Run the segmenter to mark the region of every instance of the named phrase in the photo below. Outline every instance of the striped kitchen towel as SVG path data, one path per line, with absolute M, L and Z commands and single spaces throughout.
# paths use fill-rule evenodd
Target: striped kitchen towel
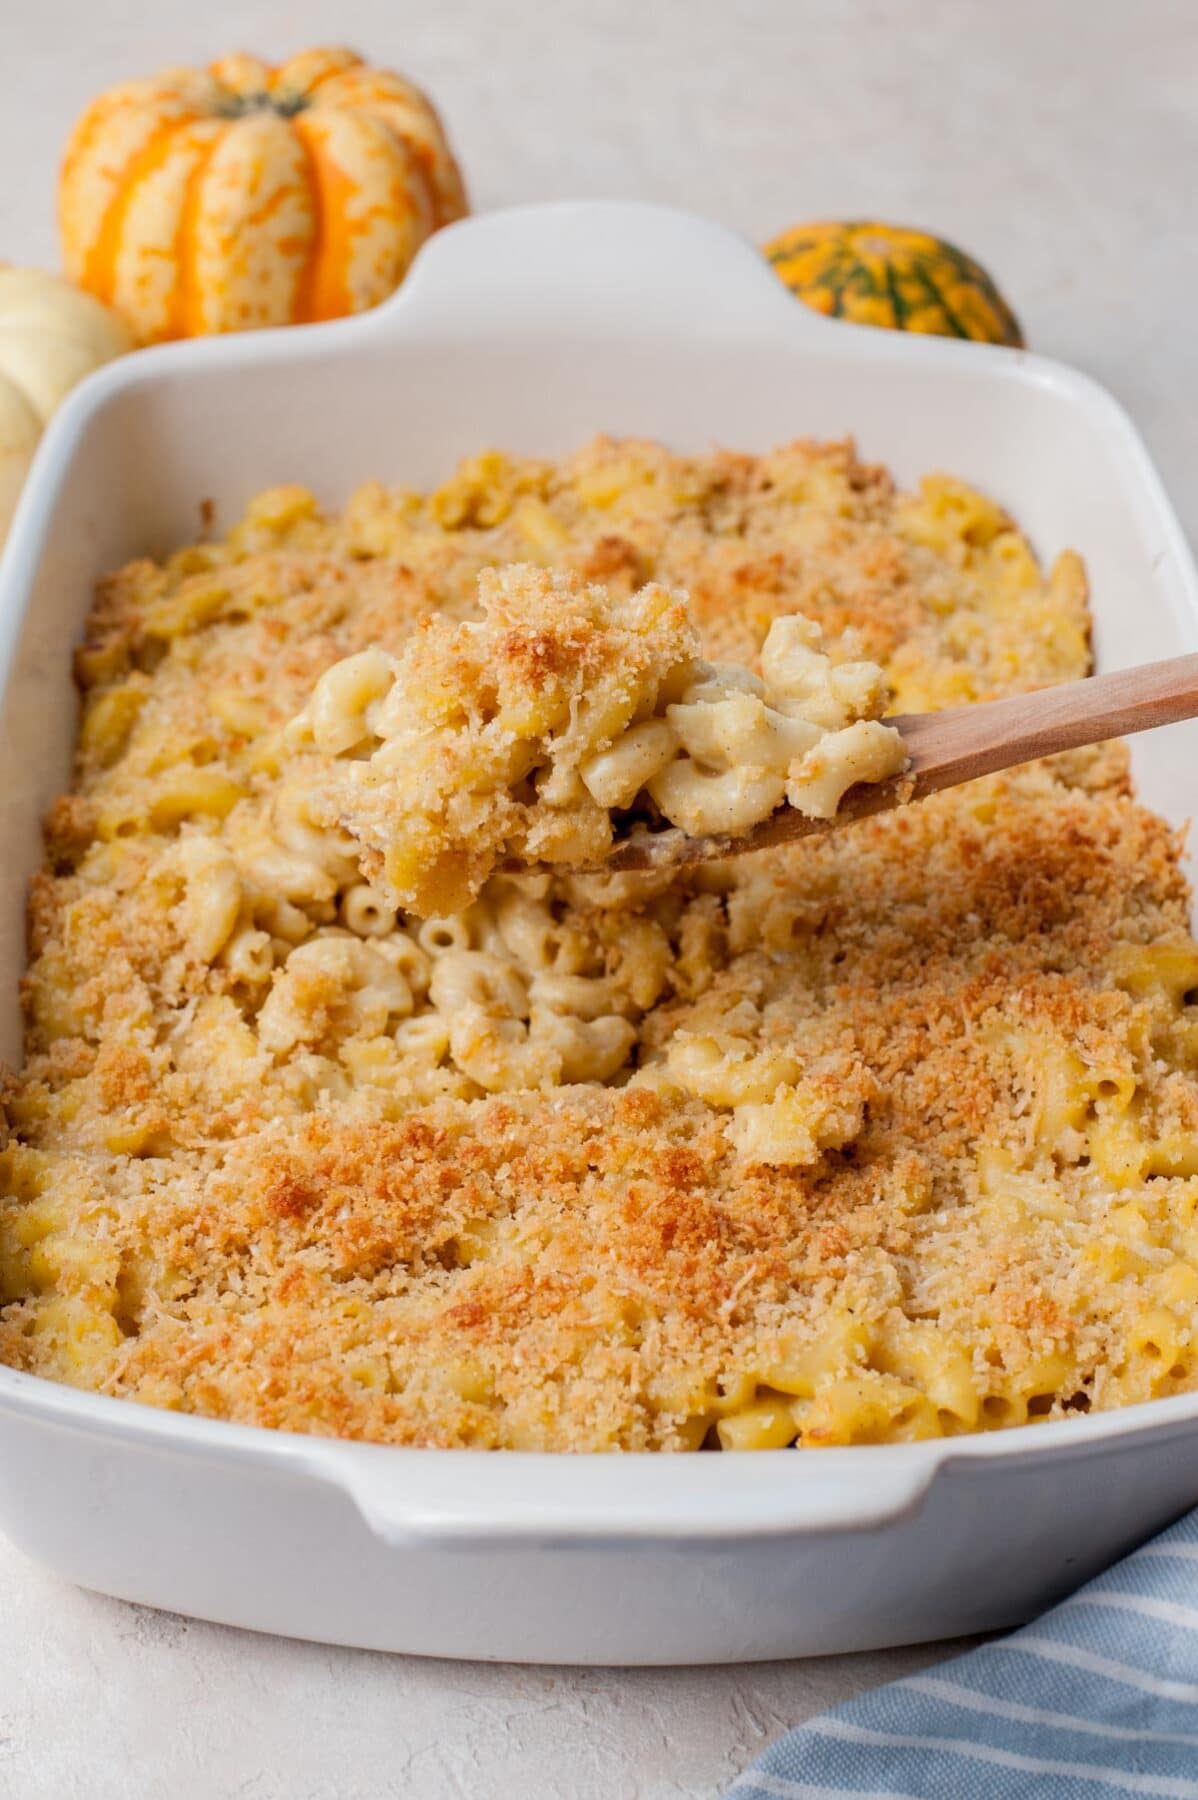
M 1000 1800 L 1116 1800 L 1121 1796 L 1198 1800 L 1198 1514 L 1194 1512 L 1030 1626 L 915 1677 L 882 1687 L 806 1722 L 771 1747 L 729 1790 L 736 1800 Z

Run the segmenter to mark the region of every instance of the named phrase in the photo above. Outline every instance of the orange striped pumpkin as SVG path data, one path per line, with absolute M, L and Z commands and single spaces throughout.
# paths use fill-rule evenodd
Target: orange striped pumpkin
M 302 52 L 275 68 L 243 53 L 223 58 L 204 70 L 180 68 L 118 86 L 99 96 L 78 119 L 65 153 L 59 184 L 59 221 L 65 267 L 75 282 L 123 313 L 141 342 L 339 317 L 374 306 L 399 285 L 421 243 L 435 230 L 468 210 L 461 176 L 432 103 L 401 75 L 370 67 L 348 49 L 324 48 Z

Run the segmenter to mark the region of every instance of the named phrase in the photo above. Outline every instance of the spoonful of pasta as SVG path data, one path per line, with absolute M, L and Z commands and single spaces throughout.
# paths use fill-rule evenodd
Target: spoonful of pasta
M 833 659 L 812 622 L 798 615 L 775 619 L 761 648 L 760 673 L 704 660 L 685 595 L 654 583 L 622 596 L 565 573 L 517 565 L 479 576 L 480 619 L 461 622 L 434 615 L 422 620 L 397 657 L 368 648 L 328 668 L 287 733 L 291 747 L 313 753 L 312 810 L 390 905 L 428 918 L 464 911 L 493 874 L 533 869 L 663 871 L 768 847 L 835 827 L 1025 761 L 1198 714 L 1198 656 L 934 714 L 883 718 L 889 695 L 882 669 L 850 654 Z
M 757 850 L 820 833 L 1023 763 L 1198 716 L 1198 656 L 1194 654 L 981 703 L 931 713 L 887 717 L 884 725 L 901 739 L 907 758 L 902 772 L 880 780 L 861 779 L 846 789 L 831 816 L 814 815 L 793 804 L 783 805 L 739 834 L 712 833 L 690 836 L 676 826 L 618 836 L 606 861 L 607 869 L 629 871 L 676 867 Z

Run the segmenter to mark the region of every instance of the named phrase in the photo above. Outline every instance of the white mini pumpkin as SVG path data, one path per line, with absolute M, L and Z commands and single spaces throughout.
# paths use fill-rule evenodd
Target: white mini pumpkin
M 134 345 L 131 333 L 114 312 L 64 279 L 39 270 L 0 264 L 0 544 L 5 536 L 31 459 L 48 419 L 71 388 L 93 370 Z

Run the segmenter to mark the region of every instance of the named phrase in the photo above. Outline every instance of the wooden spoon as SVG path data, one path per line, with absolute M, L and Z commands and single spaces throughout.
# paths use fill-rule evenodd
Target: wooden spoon
M 785 805 L 742 835 L 691 837 L 674 827 L 652 832 L 641 829 L 616 842 L 603 868 L 618 871 L 661 870 L 757 850 L 833 829 L 908 802 L 1032 760 L 1198 716 L 1198 653 L 993 701 L 933 713 L 898 716 L 885 720 L 902 734 L 909 755 L 908 768 L 902 775 L 877 784 L 860 784 L 847 791 L 834 818 L 815 819 Z

